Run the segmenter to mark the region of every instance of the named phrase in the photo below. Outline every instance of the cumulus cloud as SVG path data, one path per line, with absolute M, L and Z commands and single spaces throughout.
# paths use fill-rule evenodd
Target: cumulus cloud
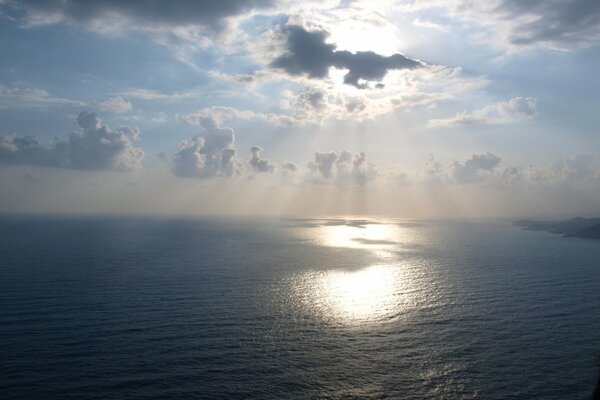
M 330 97 L 325 91 L 315 87 L 307 87 L 296 93 L 289 91 L 284 92 L 280 104 L 281 108 L 293 114 L 293 118 L 300 123 L 309 121 L 312 122 L 321 123 L 325 117 L 335 116 L 339 112 L 335 110 L 335 100 Z
M 487 151 L 485 154 L 475 154 L 469 159 L 462 163 L 455 160 L 451 165 L 450 169 L 451 177 L 458 183 L 470 183 L 479 182 L 487 176 L 499 165 L 501 158 Z
M 506 101 L 501 102 L 470 112 L 464 111 L 452 117 L 441 119 L 431 119 L 428 123 L 428 127 L 440 127 L 458 125 L 502 124 L 520 121 L 532 118 L 537 115 L 536 99 L 531 97 L 516 97 Z
M 314 162 L 309 163 L 309 169 L 314 173 L 320 173 L 321 176 L 327 179 L 331 177 L 334 164 L 338 157 L 338 155 L 334 152 L 330 152 L 326 153 L 322 152 L 316 152 L 314 158 Z
M 72 133 L 67 139 L 57 140 L 49 144 L 45 144 L 30 136 L 20 137 L 13 135 L 0 136 L 0 162 L 8 164 L 25 164 L 88 170 L 134 170 L 140 168 L 145 152 L 140 148 L 133 146 L 133 141 L 138 140 L 141 132 L 136 128 L 124 126 L 112 129 L 102 124 L 96 114 L 84 111 L 79 114 L 77 121 L 82 129 L 82 133 Z
M 377 175 L 377 171 L 373 163 L 367 162 L 365 153 L 361 152 L 356 154 L 352 154 L 346 151 L 341 151 L 339 154 L 335 152 L 316 152 L 314 156 L 314 160 L 308 164 L 308 169 L 313 181 L 319 182 L 330 181 L 334 181 L 338 183 L 352 183 L 360 185 L 374 179 Z
M 275 168 L 269 160 L 260 158 L 260 153 L 264 150 L 260 147 L 256 146 L 251 146 L 251 152 L 252 156 L 249 162 L 252 168 L 255 173 L 274 173 Z
M 428 158 L 425 164 L 423 171 L 423 175 L 422 179 L 424 183 L 430 183 L 437 184 L 443 182 L 443 168 L 442 163 L 435 158 L 432 153 Z M 405 176 L 402 182 L 407 182 L 411 180 Z
M 242 171 L 242 166 L 236 156 L 234 131 L 230 128 L 224 127 L 220 127 L 215 120 L 209 117 L 198 119 L 198 123 L 203 129 L 203 133 L 189 140 L 185 141 L 180 144 L 180 151 L 173 156 L 173 172 L 178 176 L 202 179 L 216 177 L 228 177 L 239 175 Z
M 361 95 L 355 96 L 343 94 L 338 92 L 317 87 L 311 86 L 303 89 L 297 92 L 285 91 L 280 102 L 281 109 L 290 114 L 295 124 L 303 124 L 310 123 L 321 124 L 328 119 L 337 119 L 342 120 L 350 118 L 354 120 L 365 120 L 390 111 L 397 105 L 384 96 L 380 98 L 368 98 Z
M 294 172 L 298 170 L 299 166 L 296 164 L 292 162 L 286 162 L 282 164 L 281 168 L 289 171 Z
M 580 182 L 592 179 L 598 179 L 600 176 L 596 162 L 595 156 L 589 153 L 579 153 L 567 159 L 560 159 L 551 164 L 550 169 L 556 177 L 561 178 L 562 180 L 574 182 Z
M 361 152 L 353 155 L 347 151 L 342 151 L 336 163 L 337 167 L 337 180 L 343 182 L 353 182 L 357 184 L 363 184 L 375 178 L 377 174 L 374 164 L 367 162 L 365 153 Z
M 115 96 L 99 103 L 100 109 L 104 111 L 108 111 L 116 113 L 124 113 L 130 111 L 132 108 L 132 104 L 120 96 Z
M 502 184 L 508 184 L 542 185 L 563 184 L 575 185 L 582 184 L 588 184 L 597 185 L 600 181 L 600 167 L 595 156 L 589 153 L 579 153 L 567 158 L 562 158 L 557 160 L 546 166 L 529 165 L 524 167 L 522 166 L 513 166 L 505 169 L 502 175 Z
M 504 188 L 531 188 L 544 186 L 549 187 L 560 185 L 588 185 L 595 186 L 600 183 L 600 165 L 596 157 L 589 153 L 579 153 L 567 158 L 561 158 L 545 166 L 532 164 L 526 165 L 512 165 L 501 168 L 501 158 L 493 153 L 487 152 L 479 154 L 474 154 L 464 161 L 454 161 L 445 168 L 432 154 L 428 159 L 422 172 L 414 177 L 410 176 L 403 183 L 422 184 L 467 185 L 476 184 Z
M 399 53 L 389 56 L 383 56 L 371 51 L 362 51 L 354 53 L 347 51 L 337 51 L 335 45 L 326 43 L 328 34 L 323 31 L 308 31 L 301 26 L 293 25 L 283 28 L 282 32 L 286 38 L 285 52 L 277 57 L 270 65 L 275 68 L 280 69 L 291 75 L 304 75 L 315 79 L 328 77 L 330 67 L 349 70 L 344 76 L 344 83 L 363 89 L 369 87 L 366 81 L 380 82 L 390 70 L 411 69 L 423 66 L 421 62 L 407 57 Z

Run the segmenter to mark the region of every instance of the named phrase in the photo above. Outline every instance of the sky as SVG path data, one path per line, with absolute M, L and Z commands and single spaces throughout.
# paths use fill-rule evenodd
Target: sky
M 596 0 L 495 0 L 476 2 L 469 0 L 296 1 L 280 0 L 190 0 L 152 1 L 0 0 L 0 213 L 111 213 L 209 215 L 376 215 L 409 218 L 496 218 L 588 216 L 600 214 L 600 2 Z

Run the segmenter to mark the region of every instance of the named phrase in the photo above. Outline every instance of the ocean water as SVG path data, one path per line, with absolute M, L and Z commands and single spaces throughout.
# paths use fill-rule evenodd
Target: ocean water
M 345 220 L 185 219 L 82 217 L 4 217 L 0 219 L 0 399 L 162 399 L 166 398 L 229 399 L 345 399 L 378 398 L 424 399 L 589 399 L 597 376 L 596 366 L 600 352 L 600 242 L 525 231 L 502 222 L 410 222 L 394 220 Z

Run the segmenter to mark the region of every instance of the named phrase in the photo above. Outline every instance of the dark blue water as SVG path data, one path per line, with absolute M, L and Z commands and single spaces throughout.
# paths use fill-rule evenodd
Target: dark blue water
M 503 223 L 403 223 L 396 221 L 272 220 L 7 217 L 0 219 L 0 399 L 248 398 L 252 399 L 307 398 L 346 399 L 358 398 L 441 399 L 589 399 L 596 377 L 596 363 L 600 350 L 600 242 L 523 231 Z

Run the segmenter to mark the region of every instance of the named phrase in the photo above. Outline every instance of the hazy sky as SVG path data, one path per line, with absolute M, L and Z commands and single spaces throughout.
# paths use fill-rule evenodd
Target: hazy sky
M 481 216 L 495 217 L 592 215 L 600 210 L 600 0 L 510 0 L 286 1 L 282 0 L 150 1 L 0 0 L 0 212 L 16 212 L 260 214 L 376 214 L 411 218 Z

